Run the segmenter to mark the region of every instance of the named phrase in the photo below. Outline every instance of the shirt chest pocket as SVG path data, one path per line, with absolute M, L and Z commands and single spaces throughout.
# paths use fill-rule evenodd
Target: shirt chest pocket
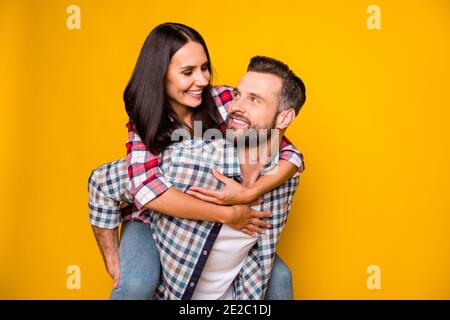
M 220 155 L 215 148 L 206 144 L 190 142 L 192 143 L 174 145 L 171 149 L 171 159 L 167 174 L 173 186 L 182 191 L 186 191 L 190 187 L 194 185 L 212 189 L 221 189 L 221 184 L 212 174 L 212 168 L 220 171 L 221 163 Z

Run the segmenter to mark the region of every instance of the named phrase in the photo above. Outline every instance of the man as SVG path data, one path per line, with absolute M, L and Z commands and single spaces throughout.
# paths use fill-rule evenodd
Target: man
M 276 245 L 281 231 L 285 224 L 294 192 L 298 183 L 298 174 L 280 186 L 264 195 L 264 202 L 255 207 L 273 214 L 270 220 L 272 228 L 255 238 L 243 234 L 230 228 L 225 224 L 174 218 L 155 212 L 150 215 L 152 223 L 153 233 L 161 259 L 163 277 L 157 291 L 158 297 L 165 299 L 264 299 L 271 272 Z M 286 128 L 292 122 L 305 100 L 304 84 L 281 62 L 266 57 L 256 57 L 251 60 L 247 73 L 234 91 L 234 100 L 230 103 L 227 127 L 232 130 L 232 134 L 227 136 L 230 141 L 216 140 L 207 141 L 199 140 L 190 140 L 183 142 L 181 146 L 170 148 L 164 156 L 167 160 L 162 162 L 162 170 L 169 178 L 175 187 L 201 199 L 212 201 L 221 184 L 210 172 L 210 168 L 216 168 L 226 176 L 232 177 L 248 186 L 252 185 L 261 174 L 265 174 L 276 166 L 278 158 L 273 152 L 279 144 Z M 251 162 L 247 161 L 254 154 L 252 145 L 265 150 L 268 157 L 256 157 L 256 161 Z M 281 135 L 273 135 L 263 129 L 275 129 L 280 131 Z M 235 148 L 230 142 L 245 141 Z M 189 188 L 200 184 L 214 190 L 204 188 Z M 256 135 L 260 137 L 256 143 L 253 139 Z M 219 175 L 220 179 L 226 182 L 226 177 Z

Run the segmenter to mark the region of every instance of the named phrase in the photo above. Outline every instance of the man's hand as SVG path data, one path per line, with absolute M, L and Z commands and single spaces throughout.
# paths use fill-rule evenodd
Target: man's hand
M 93 231 L 99 248 L 101 252 L 108 274 L 112 277 L 114 282 L 113 287 L 118 288 L 120 284 L 120 263 L 118 249 L 119 245 L 118 238 L 118 228 L 112 229 L 108 229 L 92 226 Z
M 249 205 L 234 205 L 229 208 L 232 208 L 232 213 L 229 218 L 225 223 L 237 230 L 239 230 L 251 236 L 256 237 L 256 233 L 264 234 L 265 232 L 263 228 L 270 228 L 273 226 L 268 222 L 261 220 L 272 216 L 272 214 L 268 212 L 261 212 L 251 209 Z M 257 204 L 258 200 L 257 202 L 250 204 L 252 205 Z
M 106 261 L 105 259 L 105 263 L 107 271 L 112 278 L 113 280 L 113 288 L 118 288 L 120 284 L 120 262 L 118 256 L 118 255 L 115 256 L 118 258 L 110 261 Z
M 212 170 L 213 174 L 215 178 L 223 183 L 224 187 L 220 190 L 212 190 L 204 188 L 197 186 L 192 186 L 186 193 L 195 197 L 201 200 L 220 205 L 228 205 L 247 204 L 252 202 L 256 200 L 257 196 L 256 192 L 252 189 L 244 186 L 240 184 L 236 181 L 221 174 L 215 170 Z

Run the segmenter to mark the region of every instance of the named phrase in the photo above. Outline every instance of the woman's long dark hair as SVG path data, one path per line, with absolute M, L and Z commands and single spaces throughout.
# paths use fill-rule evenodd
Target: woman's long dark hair
M 208 69 L 212 77 L 211 61 L 205 41 L 199 33 L 190 27 L 176 23 L 164 23 L 153 29 L 146 39 L 140 52 L 135 68 L 123 94 L 126 111 L 138 134 L 151 153 L 157 154 L 161 152 L 172 143 L 171 135 L 174 130 L 183 126 L 182 122 L 170 107 L 165 89 L 165 78 L 171 58 L 177 51 L 189 41 L 193 41 L 202 45 L 208 59 Z M 202 131 L 212 128 L 219 128 L 221 120 L 220 116 L 211 93 L 211 84 L 203 89 L 201 105 L 193 109 L 193 119 L 202 122 Z

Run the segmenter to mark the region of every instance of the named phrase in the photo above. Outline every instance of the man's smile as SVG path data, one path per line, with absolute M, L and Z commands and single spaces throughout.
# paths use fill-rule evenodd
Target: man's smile
M 250 123 L 248 120 L 241 117 L 230 116 L 230 121 L 229 123 L 232 128 L 238 129 L 242 128 L 246 128 L 250 127 Z

